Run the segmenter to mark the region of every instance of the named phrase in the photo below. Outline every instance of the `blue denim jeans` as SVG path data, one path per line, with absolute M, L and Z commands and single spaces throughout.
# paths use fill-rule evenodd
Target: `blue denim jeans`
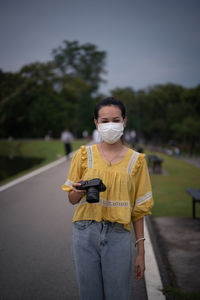
M 99 222 L 93 221 L 78 221 L 73 223 L 72 238 L 72 244 L 73 256 L 80 297 L 81 300 L 129 300 L 131 292 L 132 272 L 132 246 L 130 232 L 124 229 L 123 225 L 118 223 L 113 223 L 106 221 Z

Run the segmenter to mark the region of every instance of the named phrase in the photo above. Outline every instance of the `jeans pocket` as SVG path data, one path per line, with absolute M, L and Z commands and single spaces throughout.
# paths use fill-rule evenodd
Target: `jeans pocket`
M 93 221 L 91 220 L 83 220 L 79 221 L 75 221 L 74 224 L 75 228 L 80 229 L 78 230 L 83 230 L 87 228 Z

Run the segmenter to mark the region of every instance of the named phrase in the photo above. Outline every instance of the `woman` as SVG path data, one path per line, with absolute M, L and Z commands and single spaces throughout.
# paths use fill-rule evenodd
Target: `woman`
M 121 139 L 127 120 L 125 108 L 122 102 L 114 98 L 106 98 L 97 104 L 94 111 L 94 122 L 98 130 L 103 141 L 101 143 L 87 147 L 83 146 L 76 152 L 73 158 L 67 180 L 61 188 L 69 193 L 68 197 L 70 202 L 77 205 L 73 218 L 72 247 L 77 280 L 79 288 L 80 299 L 89 300 L 100 300 L 105 299 L 112 300 L 126 300 L 130 299 L 132 275 L 132 259 L 131 236 L 130 231 L 132 222 L 134 228 L 138 252 L 135 263 L 135 274 L 136 280 L 142 279 L 145 270 L 144 251 L 144 240 L 143 217 L 150 213 L 153 202 L 149 175 L 144 155 L 137 152 L 125 146 Z M 100 178 L 106 186 L 106 191 L 100 192 L 99 203 L 88 203 L 86 200 L 86 190 L 78 190 L 81 185 L 80 181 L 90 180 L 96 178 Z

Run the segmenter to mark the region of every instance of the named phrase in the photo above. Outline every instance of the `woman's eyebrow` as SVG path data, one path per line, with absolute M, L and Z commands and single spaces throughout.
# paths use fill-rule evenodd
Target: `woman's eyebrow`
M 106 117 L 101 117 L 102 120 L 108 120 L 110 118 Z M 114 117 L 111 119 L 120 119 L 120 117 L 118 116 Z

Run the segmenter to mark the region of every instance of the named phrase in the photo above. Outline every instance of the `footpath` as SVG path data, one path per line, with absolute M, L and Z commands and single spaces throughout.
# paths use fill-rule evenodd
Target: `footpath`
M 160 268 L 160 272 L 163 284 L 166 290 L 166 298 L 169 299 L 188 299 L 186 300 L 200 299 L 200 233 L 200 219 L 192 219 L 192 217 L 158 217 L 151 219 L 151 224 L 155 237 L 156 241 L 154 241 L 156 246 L 155 254 L 157 258 Z M 176 290 L 182 292 L 180 296 L 172 297 Z M 173 293 L 169 291 L 173 289 Z

